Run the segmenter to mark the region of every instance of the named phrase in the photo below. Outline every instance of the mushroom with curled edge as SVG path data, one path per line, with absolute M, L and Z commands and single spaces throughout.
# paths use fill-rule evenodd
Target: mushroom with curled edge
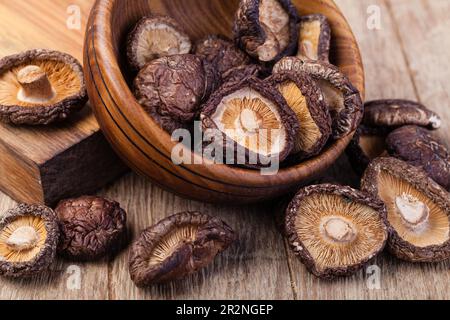
M 273 73 L 276 74 L 288 72 L 305 73 L 316 81 L 317 85 L 321 88 L 332 119 L 332 138 L 339 139 L 347 135 L 356 130 L 362 120 L 363 112 L 363 105 L 360 93 L 352 84 L 348 78 L 336 67 L 328 63 L 321 61 L 310 60 L 296 57 L 286 57 L 277 62 L 273 69 Z
M 129 270 L 132 281 L 139 287 L 145 287 L 155 284 L 168 282 L 183 278 L 202 269 L 211 263 L 217 255 L 229 247 L 236 237 L 234 232 L 226 223 L 221 220 L 199 212 L 183 212 L 168 217 L 162 220 L 155 225 L 144 230 L 140 236 L 132 245 L 129 260 Z
M 288 105 L 296 114 L 300 126 L 291 155 L 297 161 L 312 157 L 320 153 L 323 149 L 331 134 L 331 119 L 329 111 L 324 99 L 322 92 L 315 82 L 310 77 L 305 74 L 289 72 L 285 72 L 273 75 L 266 80 L 277 88 L 285 99 Z
M 8 211 L 0 220 L 0 275 L 14 278 L 35 276 L 47 270 L 54 260 L 60 234 L 56 216 L 53 210 L 45 206 L 21 204 L 17 207 Z
M 299 27 L 300 31 L 299 34 L 298 51 L 297 56 L 301 58 L 305 58 L 313 60 L 319 60 L 329 62 L 329 58 L 331 38 L 331 29 L 326 17 L 320 14 L 314 14 L 310 15 L 300 17 Z
M 0 60 L 0 120 L 4 122 L 19 125 L 45 125 L 67 119 L 70 115 L 84 107 L 88 99 L 85 84 L 83 69 L 79 62 L 71 56 L 60 52 L 41 49 L 37 49 L 6 57 Z
M 281 94 L 270 83 L 254 77 L 250 77 L 239 81 L 224 84 L 219 90 L 212 94 L 210 98 L 203 107 L 200 117 L 202 122 L 202 126 L 205 133 L 211 132 L 215 135 L 212 138 L 218 147 L 223 146 L 223 156 L 227 162 L 244 166 L 250 168 L 261 168 L 273 165 L 275 161 L 282 162 L 289 156 L 294 146 L 294 140 L 297 135 L 299 127 L 298 119 Z M 229 158 L 232 154 L 233 160 Z
M 390 127 L 394 128 L 406 125 L 414 125 L 426 127 L 433 129 L 437 129 L 441 127 L 442 120 L 438 115 L 421 104 L 417 102 L 399 99 L 390 99 L 386 100 L 377 100 L 366 102 L 365 105 L 363 123 L 368 126 L 385 127 Z
M 297 10 L 290 0 L 241 0 L 235 17 L 234 28 L 234 37 L 237 45 L 251 56 L 264 64 L 270 64 L 275 62 L 286 56 L 294 54 L 297 48 L 298 34 L 298 27 L 297 25 L 299 18 Z
M 315 276 L 326 279 L 332 279 L 339 276 L 348 276 L 354 274 L 379 254 L 383 250 L 388 238 L 388 228 L 386 224 L 386 207 L 379 199 L 363 192 L 344 186 L 327 184 L 309 186 L 300 190 L 293 199 L 286 210 L 285 225 L 285 235 L 293 251 Z
M 444 188 L 450 191 L 450 153 L 444 143 L 433 132 L 422 127 L 414 126 L 404 126 L 393 131 L 387 136 L 386 143 L 388 153 L 392 156 L 398 158 L 424 170 L 430 177 Z
M 166 16 L 159 16 L 155 15 L 142 18 L 135 26 L 128 36 L 127 45 L 127 51 L 128 63 L 134 70 L 138 71 L 151 61 L 163 57 L 178 54 L 187 54 L 191 51 L 192 45 L 190 38 L 182 28 L 173 18 Z
M 374 160 L 366 170 L 361 183 L 362 190 L 380 199 L 387 205 L 387 220 L 390 231 L 388 246 L 389 251 L 400 259 L 413 262 L 438 262 L 450 258 L 450 196 L 442 187 L 428 177 L 424 171 L 396 158 L 381 157 Z

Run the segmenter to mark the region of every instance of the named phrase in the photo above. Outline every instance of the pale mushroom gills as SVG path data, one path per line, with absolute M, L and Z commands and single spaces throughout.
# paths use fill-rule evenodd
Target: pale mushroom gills
M 0 275 L 13 278 L 34 276 L 48 269 L 54 259 L 59 238 L 59 230 L 55 215 L 52 209 L 44 206 L 22 204 L 17 207 L 6 212 L 0 219 Z
M 5 57 L 0 60 L 0 121 L 19 125 L 45 125 L 66 119 L 75 112 L 83 108 L 88 99 L 82 67 L 78 61 L 70 55 L 60 52 L 41 49 L 37 49 Z
M 236 92 L 223 98 L 216 111 L 211 117 L 217 126 L 219 130 L 225 132 L 228 136 L 239 144 L 258 154 L 262 154 L 268 156 L 276 154 L 285 148 L 286 136 L 286 132 L 283 126 L 281 125 L 282 121 L 278 111 L 275 107 L 273 103 L 251 88 L 244 88 Z
M 300 190 L 291 202 L 286 212 L 286 234 L 291 247 L 310 271 L 316 276 L 329 279 L 339 276 L 345 276 L 353 274 L 379 253 L 383 249 L 388 237 L 387 227 L 385 222 L 386 216 L 386 208 L 379 200 L 352 188 L 338 185 L 323 184 L 321 185 L 311 185 Z
M 438 262 L 450 258 L 450 198 L 448 192 L 427 176 L 426 172 L 399 159 L 388 157 L 379 157 L 371 162 L 364 174 L 361 184 L 362 190 L 380 199 L 387 205 L 387 220 L 390 230 L 388 245 L 389 251 L 400 259 L 413 262 Z

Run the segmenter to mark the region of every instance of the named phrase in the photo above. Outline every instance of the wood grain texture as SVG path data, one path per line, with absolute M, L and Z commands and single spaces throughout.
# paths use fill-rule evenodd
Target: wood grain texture
M 390 8 L 385 1 L 363 0 L 358 1 L 350 0 L 337 0 L 338 4 L 344 11 L 355 33 L 361 48 L 367 78 L 366 99 L 399 98 L 408 98 L 416 101 L 418 94 L 415 89 L 415 80 L 411 79 L 407 61 L 405 59 L 399 36 L 403 39 L 411 36 L 411 45 L 415 46 L 420 45 L 419 39 L 426 39 L 427 35 L 409 31 L 412 24 L 405 21 L 418 21 L 426 17 L 411 19 L 411 16 L 396 20 L 391 19 Z M 448 262 L 437 264 L 413 264 L 402 262 L 385 253 L 376 259 L 373 264 L 380 268 L 381 272 L 380 289 L 370 290 L 368 284 L 371 279 L 371 273 L 367 274 L 365 269 L 356 276 L 331 282 L 321 281 L 311 276 L 295 256 L 289 253 L 289 259 L 295 281 L 296 295 L 301 299 L 425 299 L 433 298 L 447 300 L 450 296 L 450 275 Z M 381 14 L 381 30 L 367 30 L 367 8 L 372 5 L 380 6 Z M 404 1 L 403 8 L 407 8 L 412 13 L 422 12 L 421 5 L 432 1 L 409 1 Z M 421 60 L 420 68 L 428 68 L 427 58 L 416 52 L 412 58 Z M 440 106 L 434 109 L 445 117 L 445 110 Z M 396 28 L 403 25 L 404 29 L 400 34 L 396 33 Z M 393 7 L 397 6 L 398 0 L 390 1 Z M 449 132 L 444 129 L 440 132 L 446 132 L 448 142 L 450 138 Z M 428 74 L 430 81 L 436 74 Z M 432 52 L 428 52 L 428 57 L 434 57 Z M 445 72 L 448 77 L 448 68 Z M 442 56 L 441 60 L 447 62 Z
M 260 170 L 250 170 L 212 163 L 206 160 L 194 165 L 187 164 L 175 165 L 171 159 L 171 152 L 175 144 L 167 133 L 139 106 L 126 81 L 126 64 L 121 47 L 126 33 L 139 18 L 150 13 L 169 14 L 184 27 L 189 35 L 195 40 L 210 33 L 220 33 L 231 37 L 232 21 L 238 5 L 238 0 L 227 1 L 215 0 L 211 1 L 193 0 L 148 1 L 142 0 L 97 0 L 88 25 L 85 46 L 85 69 L 88 89 L 96 116 L 105 135 L 127 164 L 135 170 L 168 189 L 185 197 L 205 201 L 225 203 L 231 201 L 238 203 L 253 203 L 274 198 L 316 178 L 340 156 L 351 138 L 351 134 L 327 146 L 320 155 L 295 166 L 280 169 L 276 175 L 261 175 Z M 364 77 L 358 48 L 353 35 L 344 17 L 331 0 L 304 0 L 293 2 L 302 13 L 320 12 L 328 17 L 334 33 L 333 50 L 334 60 L 364 96 Z M 186 149 L 184 152 L 197 159 L 201 157 Z
M 56 270 L 54 276 L 45 275 L 32 281 L 22 282 L 0 279 L 0 299 L 50 298 L 67 299 L 154 299 L 243 298 L 262 299 L 266 298 L 331 299 L 450 299 L 449 263 L 419 265 L 400 262 L 385 254 L 375 261 L 381 269 L 381 290 L 370 290 L 367 285 L 368 275 L 363 272 L 354 277 L 333 282 L 320 281 L 311 276 L 290 252 L 285 250 L 281 237 L 276 230 L 273 216 L 275 209 L 268 205 L 256 205 L 241 207 L 210 205 L 182 199 L 133 174 L 129 174 L 99 194 L 119 200 L 128 212 L 131 232 L 130 237 L 134 239 L 141 230 L 173 212 L 191 209 L 202 210 L 221 217 L 236 229 L 241 237 L 239 242 L 217 259 L 213 265 L 187 280 L 170 285 L 156 287 L 148 290 L 136 289 L 129 279 L 126 249 L 116 259 L 93 264 L 81 264 L 82 277 L 81 290 L 67 290 L 69 275 L 65 272 L 70 263 L 60 261 L 51 269 Z M 445 79 L 449 77 L 448 59 L 446 54 L 450 49 L 447 38 L 435 34 L 446 31 L 448 23 L 447 13 L 450 1 L 444 0 L 336 0 L 349 21 L 358 39 L 363 54 L 367 81 L 367 99 L 389 98 L 394 97 L 415 99 L 419 98 L 448 121 L 448 85 Z M 346 159 L 342 157 L 328 172 L 324 180 L 357 183 L 356 179 Z M 382 29 L 370 31 L 366 25 L 368 5 L 378 5 L 381 10 Z M 0 213 L 16 204 L 5 195 L 0 195 Z M 448 127 L 440 130 L 440 135 L 450 142 Z M 414 28 L 414 32 L 395 30 L 402 26 L 406 29 Z M 73 0 L 83 7 L 88 0 Z M 0 4 L 9 3 L 9 0 L 0 0 Z M 412 26 L 420 21 L 421 27 Z M 0 43 L 5 40 L 0 36 Z
M 83 111 L 64 123 L 43 127 L 15 126 L 0 124 L 0 146 L 3 156 L 0 162 L 0 188 L 18 201 L 35 202 L 52 204 L 59 199 L 68 195 L 94 191 L 124 172 L 124 168 L 119 165 L 119 160 L 111 150 L 101 134 L 98 124 L 88 106 Z M 80 1 L 78 6 L 82 19 L 80 29 L 69 29 L 66 25 L 70 13 L 68 9 L 70 1 L 33 0 L 27 1 L 23 0 L 15 1 L 1 0 L 0 8 L 0 57 L 35 48 L 51 49 L 69 53 L 82 62 L 82 45 L 87 17 L 93 1 Z M 64 181 L 84 177 L 84 181 L 79 180 L 71 184 L 64 183 Z

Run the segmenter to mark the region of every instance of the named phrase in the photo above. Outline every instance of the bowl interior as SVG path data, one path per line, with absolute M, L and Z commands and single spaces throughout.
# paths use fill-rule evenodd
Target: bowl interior
M 124 45 L 127 34 L 139 19 L 146 15 L 153 14 L 169 15 L 182 25 L 194 41 L 208 34 L 220 34 L 231 37 L 233 20 L 240 0 L 98 0 L 97 8 L 93 11 L 94 33 L 92 42 L 97 60 L 107 62 L 100 65 L 100 71 L 106 74 L 106 84 L 108 92 L 116 101 L 117 109 L 112 116 L 122 120 L 115 123 L 122 123 L 120 130 L 135 137 L 131 141 L 145 151 L 150 146 L 159 152 L 149 151 L 146 156 L 166 165 L 175 171 L 193 173 L 207 179 L 213 177 L 215 181 L 231 182 L 237 185 L 257 186 L 296 185 L 311 179 L 334 163 L 344 150 L 351 139 L 352 134 L 332 143 L 318 156 L 291 167 L 283 168 L 274 176 L 261 176 L 260 171 L 204 162 L 203 164 L 179 168 L 169 162 L 171 151 L 176 143 L 172 141 L 170 135 L 162 130 L 134 99 L 130 85 L 134 75 L 130 73 L 126 63 Z M 328 17 L 332 30 L 332 60 L 350 79 L 355 86 L 364 94 L 364 75 L 358 46 L 350 28 L 342 14 L 332 0 L 292 0 L 301 14 L 321 13 Z M 130 143 L 121 141 L 108 133 L 111 123 L 102 115 L 104 111 L 99 109 L 95 111 L 100 124 L 106 135 L 115 148 L 133 168 L 146 175 L 145 162 L 138 163 L 130 150 Z M 200 156 L 193 154 L 193 158 Z

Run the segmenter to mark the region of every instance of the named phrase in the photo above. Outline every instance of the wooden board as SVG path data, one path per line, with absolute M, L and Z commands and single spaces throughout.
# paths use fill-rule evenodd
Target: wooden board
M 106 142 L 89 107 L 86 107 L 83 111 L 68 122 L 46 127 L 19 127 L 0 124 L 0 173 L 0 189 L 18 201 L 53 204 L 61 198 L 92 192 L 118 177 L 125 169 Z M 58 50 L 70 53 L 82 62 L 82 48 L 86 18 L 91 6 L 91 1 L 83 1 L 78 7 L 81 18 L 78 29 L 68 29 L 67 21 L 72 22 L 71 18 L 76 16 L 77 12 L 68 7 L 68 1 L 25 1 L 0 1 L 0 57 L 35 48 L 44 48 Z M 76 27 L 76 23 L 70 25 Z
M 450 299 L 450 262 L 435 264 L 411 264 L 400 262 L 387 255 L 380 257 L 375 263 L 381 268 L 380 289 L 370 287 L 371 276 L 363 272 L 353 277 L 335 282 L 320 281 L 311 276 L 285 246 L 275 226 L 273 209 L 263 205 L 240 207 L 206 205 L 201 203 L 182 199 L 164 191 L 134 174 L 130 174 L 99 193 L 120 201 L 129 214 L 130 236 L 134 239 L 141 230 L 173 212 L 190 209 L 198 209 L 221 217 L 238 230 L 240 241 L 201 273 L 183 281 L 146 290 L 135 288 L 128 276 L 128 254 L 126 250 L 113 260 L 96 263 L 78 264 L 81 272 L 81 289 L 70 289 L 70 263 L 59 261 L 53 266 L 52 271 L 35 280 L 21 282 L 0 279 L 0 298 L 7 299 L 52 299 L 181 299 L 185 298 L 256 299 L 320 299 Z M 444 117 L 444 127 L 439 134 L 450 142 L 450 132 L 448 128 L 450 117 L 448 110 L 450 86 L 446 80 L 450 76 L 448 54 L 450 47 L 447 31 L 449 26 L 446 14 L 450 9 L 450 0 L 337 0 L 338 4 L 345 13 L 359 40 L 365 62 L 368 99 L 396 97 L 401 98 L 420 99 Z M 328 173 L 326 179 L 355 184 L 357 180 L 344 156 Z M 377 5 L 381 11 L 381 30 L 367 30 L 367 8 L 371 5 Z M 6 196 L 0 194 L 0 213 L 16 204 Z M 74 0 L 69 2 L 83 6 L 90 1 Z

